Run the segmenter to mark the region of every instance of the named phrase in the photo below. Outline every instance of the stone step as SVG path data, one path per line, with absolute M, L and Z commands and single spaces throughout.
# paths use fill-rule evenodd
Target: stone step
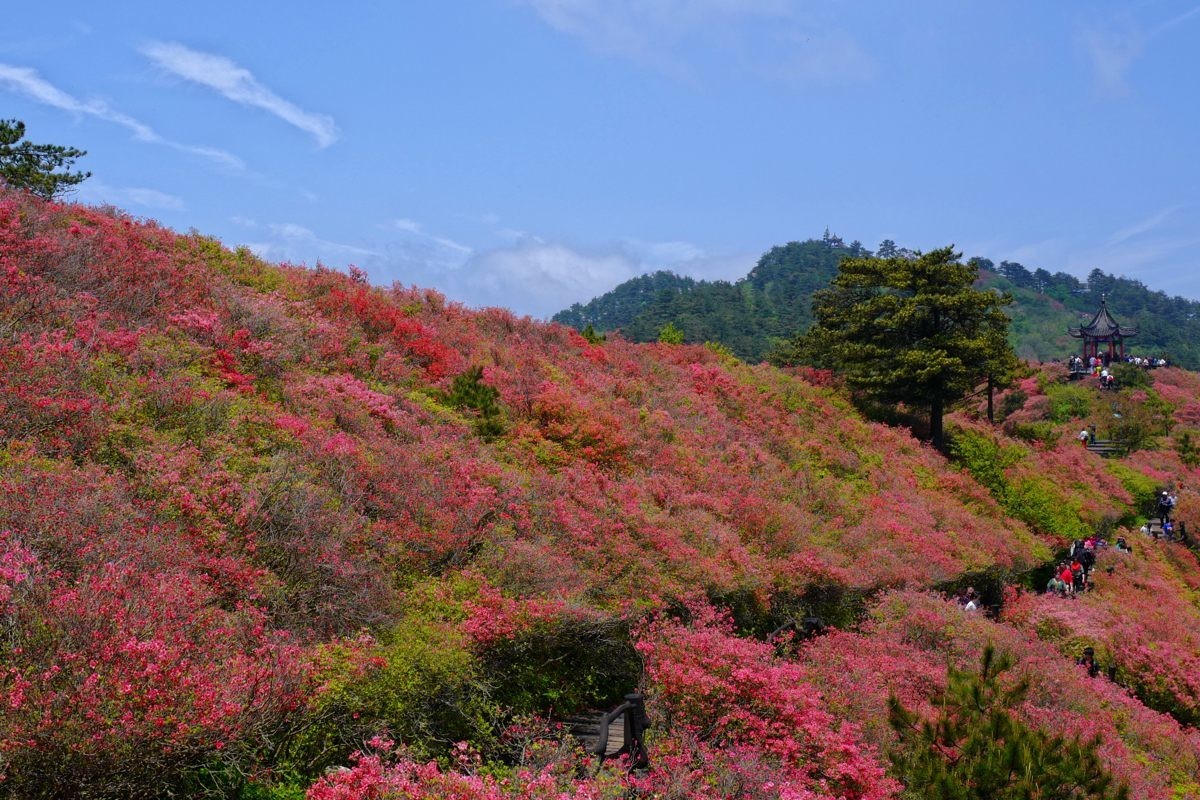
M 1120 446 L 1116 443 L 1109 440 L 1096 440 L 1087 444 L 1088 451 L 1104 456 L 1109 456 L 1119 454 L 1120 450 Z

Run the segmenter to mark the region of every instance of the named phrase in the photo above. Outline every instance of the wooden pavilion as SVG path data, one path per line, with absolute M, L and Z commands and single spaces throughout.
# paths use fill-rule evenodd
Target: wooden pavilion
M 1103 358 L 1106 363 L 1116 360 L 1124 360 L 1125 355 L 1124 346 L 1124 339 L 1138 334 L 1137 327 L 1124 326 L 1117 322 L 1108 311 L 1105 297 L 1102 295 L 1100 308 L 1088 325 L 1068 329 L 1069 336 L 1083 339 L 1083 349 L 1082 356 L 1085 361 L 1091 357 Z

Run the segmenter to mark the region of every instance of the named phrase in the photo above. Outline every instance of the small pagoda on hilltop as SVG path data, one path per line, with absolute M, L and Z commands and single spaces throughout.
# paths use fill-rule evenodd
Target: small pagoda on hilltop
M 1070 336 L 1083 339 L 1083 349 L 1082 356 L 1085 360 L 1091 357 L 1103 358 L 1106 363 L 1116 359 L 1124 360 L 1124 338 L 1136 336 L 1138 332 L 1136 327 L 1123 326 L 1112 317 L 1107 308 L 1105 295 L 1101 295 L 1101 306 L 1089 324 L 1076 328 L 1067 328 Z M 1102 356 L 1102 344 L 1106 353 Z

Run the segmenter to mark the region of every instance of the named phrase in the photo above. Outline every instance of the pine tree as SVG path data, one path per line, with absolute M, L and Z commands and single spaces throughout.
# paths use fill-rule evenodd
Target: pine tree
M 55 145 L 37 145 L 23 140 L 25 133 L 24 122 L 14 120 L 0 120 L 0 182 L 10 186 L 27 190 L 33 194 L 48 200 L 60 195 L 89 177 L 91 173 L 69 171 L 75 160 L 87 153 L 74 148 Z
M 908 787 L 904 796 L 926 800 L 1128 800 L 1128 789 L 1105 770 L 1098 757 L 1099 738 L 1084 742 L 1077 737 L 1069 739 L 1029 726 L 1016 717 L 1013 711 L 1022 703 L 1029 690 L 1028 680 L 1004 681 L 1000 677 L 1013 665 L 1010 656 L 997 654 L 991 645 L 985 647 L 979 672 L 950 669 L 947 689 L 934 705 L 941 710 L 936 719 L 924 720 L 904 706 L 894 695 L 889 698 L 889 722 L 900 738 L 900 747 L 892 753 L 893 772 Z
M 446 398 L 448 403 L 457 408 L 474 410 L 478 415 L 474 421 L 475 431 L 486 441 L 491 441 L 503 434 L 506 429 L 503 412 L 499 402 L 499 393 L 497 389 L 484 383 L 482 366 L 474 366 L 455 377 Z
M 959 262 L 960 255 L 948 247 L 910 258 L 844 258 L 830 287 L 814 293 L 813 312 L 817 322 L 808 333 L 793 340 L 779 360 L 805 361 L 838 371 L 850 387 L 880 401 L 923 405 L 929 409 L 930 434 L 935 447 L 943 448 L 943 415 L 947 403 L 958 399 L 984 381 L 1001 386 L 1014 370 L 1016 361 L 1007 339 L 1008 320 L 1001 308 L 1012 300 L 1006 295 L 973 288 L 978 271 Z

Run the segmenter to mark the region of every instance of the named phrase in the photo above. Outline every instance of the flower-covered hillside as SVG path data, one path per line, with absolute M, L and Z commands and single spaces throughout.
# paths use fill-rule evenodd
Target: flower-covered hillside
M 1007 576 L 1048 560 L 1062 535 L 903 432 L 864 421 L 840 395 L 765 366 L 747 366 L 715 348 L 599 342 L 496 309 L 472 312 L 422 289 L 370 287 L 362 273 L 267 264 L 249 253 L 111 213 L 3 192 L 0 196 L 0 633 L 0 776 L 14 796 L 287 796 L 364 751 L 348 782 L 375 771 L 402 792 L 405 779 L 482 792 L 558 791 L 601 797 L 604 781 L 575 783 L 571 755 L 545 755 L 545 720 L 606 704 L 639 685 L 658 698 L 660 769 L 636 780 L 610 776 L 613 790 L 672 796 L 739 786 L 765 797 L 888 797 L 900 790 L 886 769 L 886 746 L 850 710 L 829 707 L 815 678 L 800 686 L 796 662 L 742 632 L 771 629 L 814 603 L 890 588 L 924 588 L 985 570 Z M 681 621 L 702 598 L 734 611 L 741 633 L 719 611 L 690 628 Z M 748 711 L 719 705 L 726 689 L 756 696 Z M 706 735 L 697 719 L 726 719 Z

